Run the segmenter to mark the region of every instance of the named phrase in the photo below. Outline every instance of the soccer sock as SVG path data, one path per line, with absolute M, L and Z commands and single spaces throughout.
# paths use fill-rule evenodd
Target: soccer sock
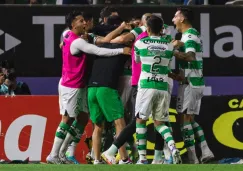
M 146 123 L 140 124 L 142 123 L 136 123 L 136 136 L 138 144 L 138 148 L 139 160 L 147 160 L 146 157 L 146 150 L 147 134 L 147 130 Z
M 193 131 L 194 131 L 196 139 L 202 152 L 202 154 L 206 154 L 211 153 L 211 150 L 210 150 L 206 141 L 204 133 L 201 127 L 198 123 L 194 121 L 195 122 L 192 122 Z
M 116 152 L 117 154 L 118 149 L 113 143 L 108 150 L 107 149 L 106 153 L 111 156 L 115 156 Z
M 162 156 L 163 154 L 163 150 L 155 150 L 154 153 L 154 160 L 159 161 L 159 160 L 163 160 Z
M 121 132 L 118 137 L 117 136 L 113 144 L 119 149 L 122 146 L 131 138 L 136 131 L 136 119 L 133 119 Z
M 182 134 L 184 141 L 185 146 L 187 149 L 189 161 L 198 161 L 196 154 L 195 145 L 194 138 L 194 134 L 192 126 L 190 122 L 186 123 L 184 123 L 184 124 L 181 128 Z
M 84 126 L 79 124 L 77 124 L 79 123 L 75 120 L 70 128 L 61 148 L 60 153 L 62 155 L 64 155 L 66 152 L 67 151 L 69 157 L 70 156 L 75 156 L 75 153 L 77 145 L 80 141 L 82 135 L 84 131 Z M 68 148 L 68 152 L 67 149 L 67 147 Z
M 60 149 L 66 136 L 67 132 L 70 127 L 70 126 L 65 123 L 61 122 L 59 125 L 59 127 L 58 127 L 55 135 L 54 142 L 51 152 L 51 156 L 54 157 L 58 156 Z
M 126 142 L 129 137 L 133 135 L 136 131 L 136 121 L 137 120 L 133 119 L 130 124 L 127 125 L 121 132 L 118 137 L 117 136 L 111 147 L 106 151 L 108 155 L 115 156 L 115 155 L 120 147 Z
M 163 151 L 164 140 L 163 138 L 158 131 L 155 131 L 155 147 L 154 156 L 154 160 L 159 161 L 157 160 L 162 160 L 163 158 L 162 159 Z
M 164 156 L 166 160 L 170 160 L 170 159 L 172 155 L 172 154 L 167 144 L 168 143 L 164 143 L 163 152 L 164 152 Z M 172 135 L 173 130 L 172 132 L 172 126 L 170 122 L 166 122 L 166 127 L 167 125 L 170 130 Z
M 168 146 L 171 151 L 175 148 L 175 143 L 171 133 L 171 130 L 164 124 L 157 126 L 156 129 L 161 135 L 164 139 L 166 142 Z

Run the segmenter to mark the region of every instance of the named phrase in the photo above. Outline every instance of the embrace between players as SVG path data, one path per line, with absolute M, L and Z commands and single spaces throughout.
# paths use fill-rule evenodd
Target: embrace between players
M 146 122 L 150 116 L 153 118 L 156 135 L 154 160 L 151 164 L 161 164 L 165 163 L 182 164 L 179 150 L 176 147 L 169 121 L 169 107 L 173 84 L 173 79 L 179 81 L 179 86 L 177 102 L 177 111 L 181 117 L 181 131 L 188 154 L 188 162 L 193 164 L 204 163 L 215 157 L 208 146 L 202 129 L 193 117 L 199 113 L 204 86 L 203 70 L 202 47 L 199 32 L 191 26 L 193 14 L 190 9 L 182 8 L 177 10 L 172 21 L 182 36 L 181 40 L 173 40 L 161 17 L 147 13 L 142 16 L 140 25 L 128 31 L 131 25 L 124 22 L 113 29 L 103 37 L 88 32 L 93 28 L 93 17 L 86 13 L 74 11 L 67 16 L 67 23 L 68 29 L 63 33 L 61 45 L 63 62 L 62 71 L 62 76 L 59 83 L 59 105 L 62 118 L 56 132 L 53 146 L 51 152 L 47 158 L 47 163 L 58 164 L 79 164 L 75 157 L 75 151 L 90 117 L 94 127 L 92 138 L 92 157 L 95 164 L 116 164 L 115 156 L 119 150 L 120 157 L 119 164 L 133 164 L 126 150 L 127 142 L 136 132 L 136 146 L 139 156 L 136 164 L 148 164 L 146 156 L 147 131 Z M 102 134 L 105 122 L 114 122 L 116 135 L 114 142 L 108 149 L 101 154 Z M 180 61 L 180 74 L 171 73 L 170 64 L 173 56 Z M 118 14 L 110 9 L 108 18 L 103 18 L 104 22 L 116 23 Z M 124 114 L 128 107 L 128 103 L 132 104 L 130 124 L 125 125 Z M 195 139 L 203 153 L 199 161 L 196 155 L 195 144 Z M 132 70 L 130 78 L 123 75 L 124 68 L 130 65 Z M 96 56 L 91 65 L 87 64 L 94 54 Z M 162 158 L 164 150 L 165 159 Z

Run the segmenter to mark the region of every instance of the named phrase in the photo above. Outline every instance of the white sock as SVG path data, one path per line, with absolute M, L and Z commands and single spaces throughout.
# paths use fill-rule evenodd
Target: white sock
M 51 152 L 51 156 L 53 157 L 57 157 L 59 153 L 61 147 L 64 140 L 58 137 L 55 137 L 53 146 Z
M 75 156 L 75 154 L 76 148 L 78 143 L 73 142 L 68 146 L 67 155 L 70 157 Z
M 163 150 L 164 154 L 166 160 L 170 160 L 171 155 L 172 157 L 171 151 L 168 146 L 166 142 L 164 142 L 164 146 Z
M 111 156 L 115 156 L 116 152 L 117 154 L 118 149 L 113 143 L 110 148 L 106 151 L 107 154 Z
M 67 133 L 66 137 L 62 144 L 59 154 L 62 156 L 65 156 L 66 150 L 67 152 L 68 147 L 73 139 L 73 136 L 69 133 Z

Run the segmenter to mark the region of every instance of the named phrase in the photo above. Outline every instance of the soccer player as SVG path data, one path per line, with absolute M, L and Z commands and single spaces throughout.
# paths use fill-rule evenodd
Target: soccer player
M 104 43 L 108 43 L 112 39 L 121 33 L 127 26 L 128 25 L 124 22 L 116 29 L 107 35 L 105 36 L 107 37 L 98 36 L 92 33 L 86 33 L 93 29 L 93 17 L 92 15 L 88 13 L 84 13 L 83 16 L 86 22 L 86 26 L 85 28 L 86 32 L 83 36 L 82 34 L 81 37 L 93 44 L 99 45 Z M 67 151 L 66 154 L 67 159 L 71 161 L 76 164 L 79 164 L 77 160 L 75 158 L 75 152 L 77 144 L 77 140 L 76 142 L 72 142 L 69 146 Z M 89 57 L 87 60 L 87 66 L 88 68 L 92 68 L 93 58 L 94 57 L 90 56 Z M 88 72 L 87 78 L 91 77 L 90 76 L 91 70 L 89 71 L 88 69 L 87 74 Z M 87 157 L 91 159 L 91 156 L 89 156 Z M 65 34 L 64 35 L 65 37 Z
M 139 79 L 138 90 L 136 101 L 135 114 L 137 118 L 136 121 L 136 135 L 138 143 L 138 147 L 139 159 L 137 164 L 147 164 L 146 151 L 147 133 L 146 122 L 149 117 L 151 113 L 154 121 L 154 125 L 156 129 L 161 135 L 168 145 L 172 153 L 174 164 L 181 164 L 180 152 L 176 148 L 175 143 L 172 136 L 170 128 L 166 126 L 163 121 L 164 115 L 167 115 L 168 110 L 169 106 L 168 101 L 168 76 L 169 68 L 168 68 L 170 60 L 173 56 L 173 45 L 160 35 L 160 33 L 163 27 L 163 20 L 159 17 L 151 15 L 147 22 L 147 31 L 150 36 L 136 41 L 135 46 L 135 62 L 142 62 L 142 69 L 141 74 Z
M 65 163 L 71 163 L 66 159 L 65 154 L 66 151 L 64 147 L 60 150 L 61 146 L 66 147 L 70 144 L 70 140 L 76 141 L 78 138 L 79 140 L 82 135 L 85 127 L 88 121 L 88 114 L 86 96 L 86 82 L 85 78 L 86 66 L 86 57 L 85 53 L 97 55 L 106 57 L 111 56 L 122 54 L 130 54 L 130 49 L 128 48 L 109 49 L 105 48 L 100 48 L 94 45 L 88 43 L 80 37 L 85 32 L 86 22 L 83 17 L 83 13 L 74 11 L 75 12 L 70 13 L 67 18 L 68 26 L 71 30 L 64 36 L 62 51 L 63 51 L 63 56 L 62 77 L 59 83 L 59 98 L 60 114 L 62 115 L 62 119 L 60 124 L 56 132 L 53 146 L 50 154 L 46 159 L 48 163 L 58 164 Z M 75 120 L 78 120 L 82 122 L 75 122 Z
M 185 146 L 187 149 L 189 162 L 195 164 L 199 163 L 198 159 L 196 155 L 194 139 L 196 139 L 202 152 L 201 160 L 202 164 L 215 157 L 214 156 L 207 144 L 204 133 L 202 129 L 199 124 L 195 121 L 194 117 L 199 114 L 201 103 L 201 99 L 203 96 L 203 91 L 205 86 L 203 74 L 203 61 L 202 44 L 199 33 L 196 29 L 192 27 L 192 21 L 193 15 L 191 10 L 186 8 L 178 9 L 172 21 L 176 26 L 176 28 L 182 35 L 181 41 L 175 40 L 173 43 L 175 47 L 180 48 L 180 51 L 175 51 L 174 56 L 178 59 L 184 60 L 180 64 L 181 75 L 183 73 L 184 80 L 180 82 L 178 93 L 177 102 L 177 111 L 181 116 L 181 129 L 184 140 Z
M 114 121 L 116 129 L 116 135 L 119 135 L 122 130 L 125 126 L 124 115 L 124 108 L 117 90 L 119 78 L 123 71 L 124 65 L 128 57 L 119 55 L 114 57 L 110 58 L 97 57 L 94 61 L 91 77 L 88 86 L 88 102 L 90 113 L 90 118 L 94 124 L 94 131 L 92 137 L 94 154 L 95 156 L 94 164 L 102 164 L 101 157 L 101 137 L 103 129 L 103 125 L 104 121 L 112 122 Z M 122 160 L 119 161 L 120 164 L 129 164 L 130 162 L 127 155 L 124 146 L 119 150 Z M 112 48 L 123 47 L 123 45 L 111 44 L 105 44 L 101 47 L 107 47 Z M 113 163 L 116 161 L 107 161 Z

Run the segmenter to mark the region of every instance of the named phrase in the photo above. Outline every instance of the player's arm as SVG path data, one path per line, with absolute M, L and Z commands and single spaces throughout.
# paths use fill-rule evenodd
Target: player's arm
M 115 56 L 120 54 L 124 54 L 129 55 L 131 54 L 131 49 L 126 47 L 127 48 L 119 48 L 115 49 L 101 48 L 87 42 L 81 38 L 77 38 L 79 39 L 74 40 L 71 45 L 70 48 L 71 54 L 73 55 L 77 54 L 78 51 L 81 51 L 88 54 L 92 54 L 94 55 L 107 57 L 111 56 Z
M 130 33 L 116 37 L 116 38 L 110 41 L 112 43 L 124 44 L 128 43 L 132 41 L 134 41 L 135 37 L 134 34 L 130 32 Z
M 183 53 L 185 52 L 174 51 L 174 53 L 173 53 L 176 58 L 179 59 L 184 60 L 190 62 L 196 60 L 195 53 L 190 51 L 191 52 Z
M 141 62 L 140 55 L 139 47 L 141 43 L 142 42 L 138 40 L 138 42 L 137 40 L 134 46 L 135 54 L 135 61 L 136 63 L 140 63 Z
M 176 58 L 183 60 L 188 61 L 188 62 L 196 60 L 196 48 L 197 44 L 195 39 L 193 35 L 187 35 L 187 39 L 185 43 L 182 42 L 177 40 L 173 42 L 172 42 L 174 46 L 175 47 L 179 47 L 184 46 L 185 48 L 185 52 L 174 51 L 174 53 L 173 53 Z
M 122 32 L 126 27 L 127 25 L 124 21 L 120 26 L 106 36 L 104 37 L 97 37 L 95 41 L 95 44 L 98 45 L 105 43 L 109 43 L 111 40 L 115 38 L 122 33 Z

